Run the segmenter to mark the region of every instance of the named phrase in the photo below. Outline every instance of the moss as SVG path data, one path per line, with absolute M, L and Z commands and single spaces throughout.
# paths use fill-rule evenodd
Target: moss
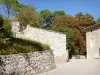
M 0 48 L 0 55 L 6 55 L 11 54 L 24 53 L 32 52 L 39 51 L 50 50 L 50 47 L 47 45 L 43 44 L 39 42 L 28 40 L 24 39 L 16 38 L 11 37 L 10 40 L 5 43 L 4 43 L 2 48 Z

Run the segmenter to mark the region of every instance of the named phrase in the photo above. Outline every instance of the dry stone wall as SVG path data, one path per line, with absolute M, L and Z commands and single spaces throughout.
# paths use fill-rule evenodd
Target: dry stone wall
M 56 68 L 54 61 L 54 56 L 52 52 L 53 51 L 41 51 L 43 52 L 38 52 L 24 53 L 19 54 L 5 55 L 0 55 L 0 75 L 35 75 L 35 74 L 44 72 L 52 70 L 55 68 Z
M 56 60 L 62 59 L 61 60 L 61 61 L 65 61 L 65 63 L 68 58 L 68 51 L 66 49 L 66 35 L 64 34 L 59 33 L 51 31 L 43 30 L 45 29 L 35 28 L 28 25 L 26 29 L 22 32 L 19 32 L 19 23 L 17 22 L 13 22 L 12 24 L 12 28 L 13 36 L 20 38 L 22 38 L 34 40 L 41 42 L 45 44 L 49 45 L 53 52 L 55 59 Z

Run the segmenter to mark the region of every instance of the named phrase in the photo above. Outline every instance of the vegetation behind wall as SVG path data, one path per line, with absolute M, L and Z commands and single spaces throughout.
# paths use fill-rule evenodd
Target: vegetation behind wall
M 10 20 L 1 16 L 0 17 L 0 55 L 12 54 L 23 53 L 31 52 L 38 51 L 50 50 L 50 47 L 47 45 L 43 44 L 39 42 L 28 40 L 16 38 L 11 37 L 11 25 Z

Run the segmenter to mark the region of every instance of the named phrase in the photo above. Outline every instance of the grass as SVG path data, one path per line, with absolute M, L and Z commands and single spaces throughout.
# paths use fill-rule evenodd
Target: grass
M 1 46 L 0 49 L 0 55 L 5 55 L 12 54 L 25 53 L 39 51 L 50 50 L 50 47 L 47 45 L 43 44 L 39 42 L 28 40 L 24 39 L 16 38 L 11 37 L 6 43 L 1 43 L 0 46 Z

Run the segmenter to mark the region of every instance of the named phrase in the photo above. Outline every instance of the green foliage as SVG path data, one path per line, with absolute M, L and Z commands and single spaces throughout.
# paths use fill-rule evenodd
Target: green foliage
M 0 4 L 4 6 L 6 8 L 8 17 L 14 13 L 16 9 L 18 4 L 19 4 L 18 0 L 0 0 Z
M 70 38 L 66 38 L 67 42 L 66 40 L 67 44 L 66 45 L 69 55 L 69 59 L 70 59 L 73 57 L 71 56 L 76 54 L 75 48 L 75 45 L 74 40 Z
M 8 43 L 9 38 L 5 38 L 3 34 L 0 34 L 0 49 L 7 47 L 6 46 L 7 41 Z
M 11 24 L 9 19 L 7 18 L 2 17 L 2 15 L 0 15 L 0 34 L 2 34 L 6 37 L 10 37 L 11 33 Z
M 16 9 L 15 7 L 16 12 L 20 12 L 19 11 L 20 9 L 24 7 L 28 7 L 27 6 L 23 4 L 19 4 L 18 2 Z M 17 14 L 18 13 L 16 13 L 16 14 Z
M 38 12 L 36 12 L 35 8 L 33 8 L 29 6 L 25 6 L 20 8 L 18 13 L 17 16 L 18 20 L 20 21 L 21 25 L 22 26 L 26 27 L 28 24 L 34 27 L 40 27 L 41 18 Z
M 0 34 L 4 33 L 3 32 L 3 23 L 4 21 L 2 15 L 0 15 Z
M 43 43 L 33 41 L 16 38 L 13 38 L 9 35 L 11 35 L 11 27 L 10 20 L 7 18 L 5 18 L 0 15 L 0 55 L 14 54 L 19 53 L 24 53 L 37 51 L 50 50 L 50 47 L 48 45 L 42 44 Z
M 11 35 L 11 29 L 12 29 L 10 20 L 8 18 L 4 18 L 4 22 L 3 26 L 4 32 L 5 37 L 10 37 Z
M 3 34 L 0 34 L 0 43 L 6 43 L 9 39 L 10 38 L 5 38 Z
M 61 16 L 65 15 L 65 12 L 62 10 L 57 11 L 53 12 L 49 11 L 51 10 L 46 9 L 44 11 L 43 9 L 40 13 L 42 17 L 42 22 L 44 26 L 44 29 L 46 27 L 47 28 L 48 26 L 48 29 L 50 25 L 51 27 L 51 25 L 54 21 L 55 16 Z
M 98 18 L 96 22 L 98 24 L 100 24 L 100 18 Z
M 3 46 L 0 46 L 0 55 L 14 54 L 21 53 L 25 53 L 39 51 L 50 50 L 50 47 L 47 45 L 43 44 L 39 42 L 28 40 L 16 38 L 11 38 L 4 44 L 0 44 Z
M 44 25 L 51 24 L 53 20 L 53 14 L 50 10 L 46 9 L 44 11 L 43 9 L 40 13 L 42 17 L 42 20 Z
M 67 35 L 68 38 L 72 38 L 72 40 L 75 36 L 74 32 L 72 28 L 54 28 L 56 29 L 52 29 L 56 31 L 61 32 Z
M 53 15 L 56 16 L 61 16 L 65 15 L 65 12 L 62 10 L 58 10 L 60 11 L 54 11 Z
M 65 35 L 66 33 L 66 47 L 69 52 L 69 58 L 71 58 L 73 57 L 71 56 L 76 54 L 75 41 L 74 43 L 75 37 L 75 33 L 72 28 L 70 28 L 64 27 L 66 28 L 61 27 L 59 28 L 57 28 L 53 29 L 53 30 L 64 33 Z
M 48 24 L 46 25 L 40 27 L 44 29 L 51 30 L 52 29 L 52 25 L 50 24 Z
M 74 53 L 82 54 L 83 53 L 86 51 L 86 40 L 85 35 L 84 28 L 88 26 L 93 25 L 96 23 L 93 16 L 88 13 L 84 14 L 83 13 L 79 13 L 74 16 L 66 15 L 61 16 L 57 16 L 55 17 L 55 21 L 52 26 L 52 29 L 58 31 L 62 32 L 66 34 L 68 38 L 67 39 L 67 45 L 69 52 Z M 68 28 L 72 30 L 65 29 Z

